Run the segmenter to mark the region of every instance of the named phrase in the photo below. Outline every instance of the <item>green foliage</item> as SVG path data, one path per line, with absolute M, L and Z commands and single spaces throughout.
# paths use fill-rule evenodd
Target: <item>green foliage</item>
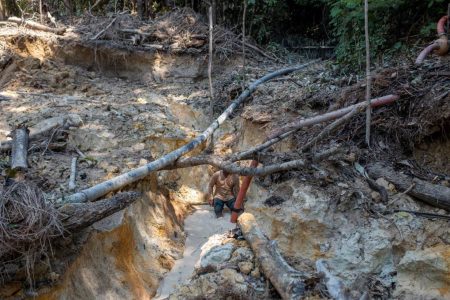
M 414 33 L 429 37 L 435 33 L 435 26 L 438 16 L 445 14 L 446 6 L 442 4 L 445 0 L 399 0 L 395 1 L 387 0 L 373 0 L 369 2 L 369 26 L 371 53 L 372 57 L 376 59 L 387 51 L 398 50 L 402 49 L 402 44 L 399 39 L 407 37 Z M 327 2 L 331 6 L 330 15 L 331 20 L 330 23 L 335 37 L 336 49 L 336 55 L 339 62 L 353 67 L 358 66 L 362 69 L 365 51 L 364 38 L 364 4 L 362 0 L 331 0 Z

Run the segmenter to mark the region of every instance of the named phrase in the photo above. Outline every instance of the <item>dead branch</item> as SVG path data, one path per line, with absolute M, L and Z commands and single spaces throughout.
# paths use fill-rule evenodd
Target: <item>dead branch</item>
M 21 127 L 14 130 L 12 134 L 13 138 L 12 142 L 11 165 L 11 169 L 14 170 L 24 171 L 28 169 L 28 161 L 27 163 L 28 151 L 29 133 L 28 129 L 24 127 Z
M 307 151 L 310 148 L 328 136 L 332 133 L 337 129 L 345 124 L 351 120 L 359 111 L 358 109 L 354 108 L 352 108 L 354 109 L 342 117 L 336 120 L 327 126 L 316 136 L 301 148 L 301 152 Z
M 363 108 L 367 106 L 367 102 L 364 101 L 344 108 L 327 113 L 310 118 L 306 119 L 300 119 L 293 122 L 281 128 L 275 130 L 269 135 L 268 139 L 273 139 L 281 135 L 290 131 L 296 131 L 301 128 L 307 126 L 313 125 L 322 122 L 333 120 L 337 118 L 341 117 L 348 113 L 354 109 L 359 109 Z M 377 98 L 371 100 L 371 106 L 376 107 L 384 105 L 389 104 L 399 99 L 399 96 L 395 95 L 389 95 Z
M 116 16 L 104 29 L 99 32 L 93 37 L 92 36 L 91 40 L 95 40 L 99 38 L 101 36 L 116 22 L 117 18 Z
M 253 154 L 261 151 L 267 148 L 291 135 L 301 128 L 332 120 L 340 117 L 345 116 L 354 110 L 358 111 L 363 108 L 368 104 L 365 102 L 360 102 L 360 103 L 344 108 L 324 114 L 301 120 L 274 131 L 265 142 L 252 148 L 233 155 L 227 159 L 231 161 L 236 161 L 251 158 Z M 398 96 L 392 95 L 378 98 L 372 100 L 372 106 L 379 106 L 390 103 L 398 99 Z M 333 130 L 335 126 L 337 127 L 341 126 L 340 122 L 346 123 L 347 119 L 343 119 L 335 124 L 330 124 L 331 128 L 325 130 Z M 352 115 L 348 116 L 349 120 L 352 116 Z M 324 129 L 324 135 L 327 133 Z
M 304 296 L 305 290 L 305 280 L 309 277 L 307 274 L 294 269 L 286 262 L 279 252 L 274 242 L 267 239 L 267 238 L 259 228 L 257 223 L 253 215 L 248 213 L 243 213 L 238 219 L 238 223 L 246 240 L 248 241 L 252 249 L 262 268 L 264 274 L 271 282 L 283 299 L 300 299 Z
M 171 165 L 164 168 L 166 170 L 191 167 L 208 164 L 233 174 L 238 174 L 242 176 L 265 176 L 273 173 L 295 169 L 297 169 L 305 166 L 305 161 L 301 159 L 288 161 L 283 163 L 253 168 L 251 167 L 242 167 L 232 162 L 224 160 L 221 157 L 213 155 L 201 155 L 193 157 L 185 158 L 181 158 L 176 161 Z
M 23 20 L 17 17 L 11 17 L 7 19 L 9 20 L 7 21 L 15 23 L 19 25 L 23 25 L 28 28 L 35 30 L 43 31 L 46 32 L 50 32 L 59 35 L 63 35 L 67 29 L 63 28 L 52 28 L 38 23 L 30 20 Z
M 74 191 L 76 187 L 76 183 L 77 165 L 77 158 L 76 156 L 72 158 L 71 165 L 71 171 L 69 179 L 69 185 L 68 183 L 69 189 L 70 192 Z
M 407 194 L 420 200 L 430 205 L 450 211 L 450 188 L 444 186 L 432 184 L 428 182 L 416 178 L 412 178 L 404 174 L 394 171 L 393 168 L 379 163 L 367 166 L 367 173 L 373 178 L 384 178 L 388 181 L 394 184 L 399 191 L 406 191 L 410 189 Z
M 69 203 L 65 204 L 58 209 L 61 222 L 65 230 L 72 232 L 85 228 L 100 220 L 105 218 L 114 213 L 125 208 L 135 201 L 140 197 L 140 194 L 136 192 L 124 192 L 115 195 L 111 198 L 89 203 Z
M 263 56 L 273 61 L 279 62 L 280 60 L 277 58 L 271 56 L 259 48 L 251 44 L 245 42 L 244 45 L 249 48 L 253 50 Z
M 44 120 L 36 125 L 30 129 L 29 140 L 31 141 L 36 140 L 48 134 L 54 130 L 58 128 L 63 129 L 67 129 L 71 127 L 78 127 L 82 125 L 82 121 L 79 115 L 73 114 L 68 114 L 68 115 L 56 117 Z M 10 151 L 12 147 L 12 143 L 11 139 L 6 141 L 0 141 L 0 152 Z
M 124 187 L 129 184 L 137 181 L 145 177 L 152 172 L 166 167 L 172 164 L 183 155 L 193 150 L 198 147 L 208 139 L 213 133 L 251 93 L 255 91 L 258 86 L 274 78 L 303 69 L 319 61 L 320 60 L 314 60 L 305 64 L 296 67 L 292 67 L 276 71 L 268 74 L 252 83 L 238 98 L 234 100 L 228 108 L 201 134 L 185 145 L 175 150 L 148 164 L 98 184 L 68 197 L 65 201 L 72 202 L 83 202 L 92 201 L 101 197 L 110 192 Z

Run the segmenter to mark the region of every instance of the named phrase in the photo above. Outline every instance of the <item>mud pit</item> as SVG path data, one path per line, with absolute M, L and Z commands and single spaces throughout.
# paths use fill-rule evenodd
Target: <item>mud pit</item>
M 29 166 L 38 173 L 39 184 L 49 193 L 68 194 L 67 184 L 72 156 L 76 155 L 75 146 L 89 158 L 79 163 L 77 183 L 79 190 L 142 165 L 184 144 L 206 127 L 209 121 L 205 59 L 199 56 L 150 53 L 128 53 L 124 49 L 54 40 L 53 36 L 12 32 L 3 36 L 4 48 L 12 52 L 12 60 L 4 67 L 0 77 L 1 93 L 0 140 L 5 139 L 8 132 L 18 124 L 24 123 L 30 126 L 47 118 L 70 113 L 79 114 L 85 125 L 69 132 L 69 143 L 61 150 L 43 148 L 33 153 Z M 246 207 L 247 211 L 253 213 L 269 238 L 277 241 L 282 254 L 294 268 L 314 273 L 324 269 L 338 280 L 340 289 L 327 288 L 324 280 L 308 293 L 310 297 L 359 299 L 365 294 L 384 299 L 421 297 L 425 299 L 445 299 L 449 297 L 449 248 L 450 234 L 447 221 L 421 219 L 402 212 L 382 218 L 366 207 L 373 201 L 376 207 L 384 205 L 357 174 L 352 166 L 356 156 L 351 150 L 346 153 L 317 164 L 306 170 L 276 174 L 255 180 L 249 192 Z M 193 204 L 201 203 L 212 169 L 207 166 L 159 172 L 130 187 L 143 193 L 143 197 L 130 207 L 96 224 L 75 236 L 67 237 L 57 249 L 59 254 L 52 263 L 42 262 L 36 272 L 36 290 L 29 290 L 20 280 L 13 281 L 0 289 L 0 297 L 13 299 L 36 295 L 44 299 L 152 299 L 161 287 L 166 297 L 167 291 L 161 283 L 170 270 L 183 263 L 183 250 L 188 251 L 191 245 L 185 244 L 184 221 Z M 191 269 L 195 259 L 189 260 L 190 267 L 183 275 L 194 271 L 191 280 L 171 291 L 170 299 L 212 298 L 221 295 L 235 299 L 275 299 L 279 297 L 262 272 L 248 244 L 221 236 L 212 238 L 207 242 L 209 246 L 200 257 L 201 268 Z M 252 104 L 244 108 L 242 117 L 235 117 L 219 131 L 215 152 L 221 154 L 248 148 L 261 142 L 270 130 L 271 122 L 281 115 L 288 119 L 298 115 L 308 116 L 314 113 L 311 104 L 299 111 L 292 109 L 299 104 L 293 95 L 308 99 L 309 89 L 313 74 L 303 74 L 296 78 L 305 88 L 277 82 L 255 94 Z M 397 191 L 389 183 L 381 181 L 398 207 L 441 213 L 446 212 L 428 207 Z M 215 81 L 220 81 L 226 93 L 235 94 L 238 87 L 228 82 L 236 78 L 234 70 L 239 62 L 223 63 Z M 274 147 L 274 152 L 282 156 L 298 147 L 293 137 Z M 268 70 L 256 65 L 251 78 L 256 78 Z M 224 98 L 217 106 L 225 106 L 230 99 Z M 208 260 L 212 255 L 221 262 Z M 205 218 L 215 226 L 214 219 Z M 331 83 L 325 81 L 322 88 Z M 419 151 L 415 154 L 426 157 Z

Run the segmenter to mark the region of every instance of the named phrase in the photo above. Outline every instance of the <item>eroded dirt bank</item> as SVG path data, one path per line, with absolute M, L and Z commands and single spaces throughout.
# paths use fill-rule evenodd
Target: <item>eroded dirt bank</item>
M 344 148 L 321 161 L 309 163 L 304 169 L 273 174 L 254 180 L 247 198 L 246 211 L 254 214 L 266 235 L 278 243 L 281 253 L 293 267 L 316 275 L 307 296 L 318 298 L 357 299 L 364 296 L 385 299 L 445 299 L 449 297 L 449 251 L 450 231 L 446 220 L 421 218 L 404 212 L 391 212 L 400 209 L 446 214 L 443 210 L 432 208 L 395 189 L 394 185 L 383 178 L 373 178 L 388 191 L 389 201 L 384 203 L 379 193 L 373 192 L 354 166 L 380 157 L 378 150 L 384 150 L 391 161 L 403 166 L 416 164 L 412 157 L 418 157 L 422 178 L 434 177 L 435 184 L 448 185 L 448 168 L 434 165 L 436 161 L 446 162 L 448 141 L 442 131 L 447 127 L 427 126 L 418 145 L 412 137 L 410 145 L 403 145 L 381 125 L 375 129 L 375 147 L 372 157 L 367 149 L 357 147 L 359 127 L 356 121 L 312 151 L 335 146 Z M 47 36 L 11 31 L 1 40 L 11 57 L 0 73 L 1 98 L 0 141 L 18 124 L 32 125 L 47 118 L 70 113 L 79 114 L 84 126 L 69 131 L 69 140 L 62 148 L 44 147 L 31 155 L 30 165 L 39 184 L 47 192 L 66 194 L 71 160 L 77 148 L 88 157 L 80 162 L 77 183 L 80 190 L 146 163 L 184 144 L 209 124 L 205 60 L 200 56 L 151 53 L 128 53 L 123 49 L 84 44 L 76 45 Z M 202 201 L 212 169 L 204 166 L 157 173 L 131 187 L 144 193 L 142 198 L 128 208 L 96 224 L 90 229 L 62 240 L 57 249 L 57 258 L 49 263 L 44 257 L 36 274 L 36 288 L 31 290 L 23 281 L 14 280 L 1 289 L 2 297 L 21 298 L 38 294 L 42 299 L 81 299 L 104 298 L 150 299 L 155 295 L 163 277 L 182 256 L 184 244 L 183 222 L 192 205 Z M 352 78 L 334 79 L 326 65 L 320 64 L 314 69 L 261 87 L 245 107 L 218 131 L 215 154 L 223 154 L 243 150 L 262 142 L 274 128 L 299 116 L 307 117 L 358 99 L 363 90 L 360 83 L 352 83 Z M 265 277 L 247 242 L 223 237 L 210 239 L 190 281 L 174 290 L 169 299 L 213 298 L 222 295 L 238 299 L 276 299 L 278 295 Z M 215 80 L 218 93 L 217 114 L 241 89 L 236 61 L 230 61 L 217 70 Z M 278 162 L 295 155 L 304 138 L 314 135 L 320 125 L 277 144 L 263 159 L 263 163 Z M 438 88 L 426 94 L 439 104 L 438 122 L 448 122 L 448 94 L 437 100 L 443 92 Z M 279 66 L 250 63 L 246 80 L 252 80 Z M 407 80 L 387 70 L 388 76 L 378 78 L 378 90 L 391 85 L 387 81 Z M 413 132 L 421 118 L 411 113 L 414 118 L 403 129 Z M 413 70 L 412 75 L 422 78 L 431 74 L 426 71 Z M 388 115 L 389 110 L 382 110 L 373 123 L 380 125 L 380 116 Z M 327 287 L 327 278 L 334 278 L 337 285 Z M 404 109 L 402 102 L 394 112 L 401 114 Z M 7 155 L 1 157 L 2 166 L 7 164 Z M 436 158 L 430 162 L 430 152 Z

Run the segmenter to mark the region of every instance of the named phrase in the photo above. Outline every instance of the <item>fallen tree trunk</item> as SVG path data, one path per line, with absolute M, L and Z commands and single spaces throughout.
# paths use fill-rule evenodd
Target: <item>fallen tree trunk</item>
M 52 28 L 30 20 L 23 20 L 17 17 L 11 17 L 7 19 L 9 20 L 7 21 L 15 23 L 19 25 L 23 25 L 28 28 L 36 30 L 54 33 L 58 35 L 63 35 L 67 29 L 63 28 Z
M 115 195 L 111 198 L 89 203 L 71 203 L 65 204 L 57 210 L 60 212 L 60 219 L 64 229 L 70 232 L 76 231 L 87 227 L 100 220 L 105 218 L 114 213 L 125 208 L 135 201 L 140 197 L 140 194 L 136 192 L 124 192 Z
M 299 299 L 303 297 L 305 292 L 305 280 L 308 276 L 304 273 L 293 269 L 284 259 L 279 252 L 274 242 L 267 239 L 267 238 L 259 228 L 253 215 L 248 213 L 243 213 L 238 219 L 238 223 L 245 238 L 249 243 L 262 268 L 264 274 L 271 282 L 283 299 Z
M 73 114 L 63 116 L 55 117 L 40 122 L 30 129 L 29 137 L 29 141 L 36 140 L 46 135 L 53 130 L 60 128 L 61 129 L 67 129 L 70 127 L 78 127 L 82 125 L 82 121 L 79 115 Z M 12 140 L 7 140 L 5 141 L 0 141 L 0 152 L 4 152 L 12 150 Z
M 108 193 L 121 188 L 127 185 L 137 181 L 145 177 L 152 172 L 159 170 L 170 165 L 183 155 L 193 150 L 198 147 L 208 139 L 213 133 L 251 93 L 253 93 L 259 85 L 279 76 L 285 75 L 305 68 L 319 61 L 315 60 L 299 66 L 287 68 L 270 73 L 252 83 L 238 98 L 234 100 L 228 108 L 201 134 L 185 145 L 144 166 L 140 167 L 94 186 L 72 195 L 67 198 L 67 202 L 83 202 L 92 201 L 101 197 Z
M 28 149 L 29 133 L 28 129 L 24 127 L 21 127 L 14 130 L 12 134 L 13 138 L 12 142 L 11 165 L 11 170 L 24 171 L 28 169 L 28 164 L 27 160 L 28 154 Z
M 291 131 L 295 131 L 303 127 L 308 126 L 342 117 L 350 112 L 354 109 L 358 110 L 362 108 L 367 106 L 367 102 L 361 102 L 354 105 L 349 106 L 344 108 L 306 119 L 301 119 L 293 122 L 281 128 L 274 130 L 267 139 L 273 139 L 283 134 Z M 377 98 L 371 100 L 371 107 L 375 107 L 384 105 L 389 104 L 399 99 L 399 96 L 395 95 L 389 95 Z
M 367 166 L 367 174 L 374 179 L 382 177 L 393 184 L 394 184 L 397 189 L 402 192 L 406 191 L 407 194 L 420 200 L 432 206 L 444 209 L 450 212 L 450 188 L 444 186 L 432 184 L 428 182 L 416 178 L 412 178 L 404 174 L 394 171 L 393 168 L 379 163 Z

